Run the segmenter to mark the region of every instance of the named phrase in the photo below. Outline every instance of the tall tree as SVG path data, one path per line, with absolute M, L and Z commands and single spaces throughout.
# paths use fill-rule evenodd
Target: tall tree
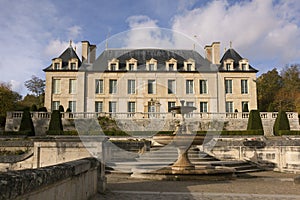
M 33 75 L 30 80 L 25 81 L 25 85 L 28 90 L 36 96 L 39 96 L 44 93 L 45 87 L 45 80 L 41 79 L 38 77 Z
M 12 91 L 10 85 L 6 83 L 0 83 L 0 117 L 4 117 L 6 116 L 6 112 L 9 111 L 15 110 L 18 102 L 19 101 L 22 99 L 21 95 L 16 92 Z
M 276 68 L 274 68 L 274 69 L 263 74 L 259 77 L 257 79 L 257 86 L 258 106 L 260 111 L 274 111 L 275 107 L 274 103 L 275 97 L 278 91 L 282 88 L 283 84 L 283 81 Z
M 283 83 L 283 87 L 279 90 L 276 96 L 274 103 L 276 106 L 277 110 L 292 111 L 297 111 L 297 107 L 299 107 L 299 98 L 298 100 L 300 93 L 300 65 L 298 64 L 294 64 L 296 65 L 287 66 L 281 71 L 281 75 Z

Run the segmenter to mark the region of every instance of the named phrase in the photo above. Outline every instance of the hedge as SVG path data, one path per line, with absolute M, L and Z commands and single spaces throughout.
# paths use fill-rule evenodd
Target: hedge
M 278 133 L 279 136 L 286 135 L 300 135 L 300 130 L 279 130 Z

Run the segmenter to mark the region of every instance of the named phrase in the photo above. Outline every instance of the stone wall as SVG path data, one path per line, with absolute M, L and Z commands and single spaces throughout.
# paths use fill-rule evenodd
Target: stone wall
M 4 173 L 0 173 L 0 199 L 15 199 L 19 200 L 23 199 L 32 200 L 40 199 L 47 200 L 47 199 L 56 200 L 64 199 L 81 200 L 89 199 L 99 192 L 103 192 L 105 189 L 106 181 L 103 175 L 105 169 L 101 167 L 98 160 L 94 158 L 87 158 L 79 160 L 52 166 L 36 169 L 32 169 L 16 171 L 12 171 Z
M 250 147 L 245 145 L 246 138 L 220 138 L 215 144 L 212 142 L 200 148 L 206 152 L 222 160 L 249 160 L 263 166 L 271 168 L 276 171 L 285 172 L 300 173 L 300 138 L 290 138 L 286 139 L 283 137 L 279 137 L 274 140 L 266 140 L 262 137 L 254 139 L 264 143 L 266 145 L 263 147 Z

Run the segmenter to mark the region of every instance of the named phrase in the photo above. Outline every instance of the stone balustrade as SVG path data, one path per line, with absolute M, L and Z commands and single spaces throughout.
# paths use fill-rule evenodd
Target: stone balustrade
M 65 112 L 61 114 L 63 119 L 71 119 L 90 118 L 105 117 L 109 117 L 119 119 L 125 119 L 130 118 L 137 119 L 152 118 L 167 119 L 180 118 L 180 116 L 172 113 L 162 112 L 137 112 L 133 113 L 129 112 L 120 113 L 100 112 Z M 187 115 L 186 114 L 186 118 L 214 119 L 248 119 L 250 114 L 245 112 L 225 113 L 198 113 L 194 112 Z M 51 119 L 51 112 L 32 112 L 31 114 L 32 118 L 41 119 Z M 262 120 L 267 119 L 275 119 L 279 113 L 276 112 L 261 112 L 260 115 Z M 7 112 L 7 119 L 18 119 L 22 118 L 23 112 Z M 287 112 L 287 117 L 290 119 L 298 119 L 298 113 L 294 112 Z

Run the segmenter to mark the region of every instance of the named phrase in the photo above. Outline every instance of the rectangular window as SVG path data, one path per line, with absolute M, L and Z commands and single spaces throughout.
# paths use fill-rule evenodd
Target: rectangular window
M 207 80 L 200 80 L 200 94 L 207 94 Z
M 103 112 L 103 102 L 101 101 L 96 101 L 95 104 L 95 112 Z
M 148 94 L 155 94 L 156 92 L 156 84 L 155 80 L 148 80 Z
M 168 80 L 168 94 L 175 94 L 176 92 L 175 93 L 176 89 L 176 84 L 175 80 Z
M 104 88 L 103 84 L 103 80 L 101 79 L 96 79 L 95 82 L 95 93 L 98 94 L 102 94 L 103 92 L 103 88 Z
M 128 80 L 128 94 L 135 94 L 135 80 Z
M 170 112 L 170 108 L 175 107 L 175 102 L 171 101 L 173 102 L 168 102 L 168 112 Z
M 72 94 L 76 94 L 77 86 L 77 80 L 75 79 L 70 79 L 69 82 L 69 93 Z
M 61 92 L 61 80 L 59 79 L 53 79 L 52 92 L 54 94 L 60 94 Z
M 172 64 L 171 62 L 169 65 L 169 71 L 175 71 L 174 66 L 173 62 Z
M 226 65 L 226 69 L 228 72 L 231 68 L 231 65 L 232 64 L 228 63 Z
M 225 93 L 228 94 L 232 94 L 232 80 L 225 80 Z
M 248 66 L 244 63 L 242 63 L 242 69 L 243 71 L 248 69 L 247 68 L 246 66 Z
M 186 106 L 194 106 L 194 102 L 186 102 Z M 191 113 L 190 113 L 186 114 L 187 119 L 188 118 L 190 118 L 194 115 Z
M 241 94 L 248 94 L 248 81 L 246 80 L 241 80 Z
M 52 104 L 52 111 L 55 110 L 59 110 L 60 102 L 61 101 L 53 101 Z
M 111 71 L 116 71 L 117 69 L 116 64 L 115 63 L 111 63 L 110 65 L 111 69 Z
M 200 102 L 200 112 L 204 112 L 204 113 L 208 112 L 208 103 L 206 102 Z
M 194 94 L 194 81 L 192 80 L 186 80 L 186 94 Z
M 190 64 L 187 64 L 187 71 L 192 71 L 192 64 L 188 63 Z
M 155 69 L 155 65 L 153 64 L 149 64 L 149 71 L 154 71 Z
M 134 113 L 135 111 L 136 103 L 134 102 L 128 102 L 128 112 Z
M 109 101 L 109 112 L 112 113 L 116 113 L 116 106 L 117 102 L 113 101 Z
M 233 106 L 233 102 L 231 101 L 227 101 L 226 104 L 226 112 L 232 113 L 234 109 Z
M 248 103 L 247 101 L 243 101 L 242 104 L 242 112 L 249 112 Z
M 60 63 L 54 63 L 54 70 L 56 70 L 60 69 Z
M 134 63 L 129 63 L 128 67 L 129 69 L 127 70 L 132 71 L 134 70 Z
M 117 92 L 117 80 L 109 80 L 109 94 L 116 94 Z
M 70 66 L 71 70 L 76 70 L 76 63 L 70 63 Z
M 76 112 L 76 101 L 69 101 L 69 107 L 71 111 L 72 112 Z

